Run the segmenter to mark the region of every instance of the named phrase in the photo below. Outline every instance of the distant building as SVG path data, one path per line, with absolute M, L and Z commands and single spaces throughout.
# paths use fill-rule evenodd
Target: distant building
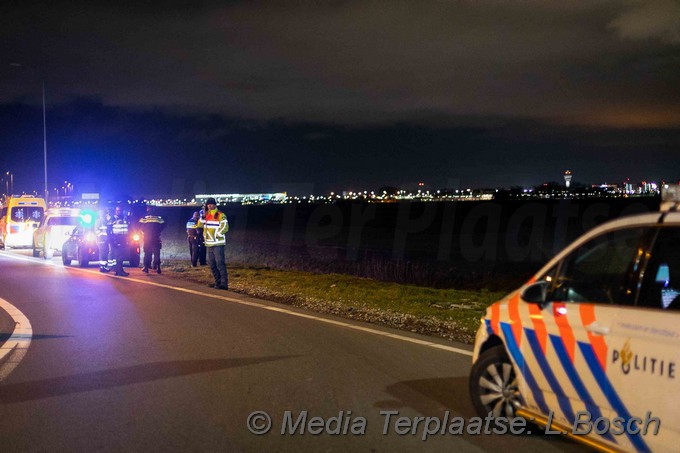
M 658 193 L 659 189 L 657 184 L 653 182 L 648 182 L 644 181 L 641 183 L 641 187 L 642 193 L 648 194 L 657 193 Z
M 564 177 L 566 189 L 570 187 L 570 185 L 572 177 L 572 172 L 568 170 L 566 172 L 565 170 Z
M 218 204 L 230 202 L 251 203 L 277 203 L 284 202 L 288 195 L 285 193 L 269 193 L 247 194 L 198 194 L 194 197 L 197 203 L 203 204 L 209 198 L 215 198 Z

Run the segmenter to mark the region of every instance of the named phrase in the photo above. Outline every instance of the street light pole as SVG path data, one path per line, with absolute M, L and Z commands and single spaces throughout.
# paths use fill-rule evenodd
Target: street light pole
M 8 183 L 7 188 L 7 195 L 9 196 L 13 195 L 13 173 L 9 171 L 7 171 L 5 175 L 9 177 L 9 180 L 5 181 Z
M 42 102 L 43 124 L 43 147 L 44 169 L 44 191 L 45 203 L 48 204 L 49 193 L 47 183 L 47 149 L 46 126 L 46 107 L 45 84 L 45 79 L 43 71 L 38 70 L 41 77 L 42 83 Z M 26 67 L 31 69 L 36 70 L 36 68 L 32 66 L 20 63 L 12 62 L 9 66 L 18 67 Z
M 42 97 L 43 119 L 43 141 L 44 163 L 44 184 L 45 202 L 48 206 L 48 197 L 47 174 L 47 150 L 46 127 L 46 113 L 45 90 L 45 82 L 43 77 L 42 84 Z

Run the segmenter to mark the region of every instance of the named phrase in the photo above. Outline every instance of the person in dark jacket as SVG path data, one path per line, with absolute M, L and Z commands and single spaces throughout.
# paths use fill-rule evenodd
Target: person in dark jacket
M 192 267 L 197 267 L 200 261 L 200 266 L 206 266 L 206 251 L 203 234 L 203 228 L 198 226 L 198 221 L 200 217 L 200 213 L 196 210 L 186 224 L 187 238 L 188 239 L 191 263 Z
M 154 215 L 154 206 L 148 205 L 146 209 L 146 216 L 139 220 L 143 234 L 144 264 L 142 272 L 149 273 L 149 269 L 152 264 L 153 257 L 153 267 L 159 275 L 161 272 L 161 267 L 160 252 L 162 245 L 160 235 L 165 226 L 165 220 L 160 216 Z

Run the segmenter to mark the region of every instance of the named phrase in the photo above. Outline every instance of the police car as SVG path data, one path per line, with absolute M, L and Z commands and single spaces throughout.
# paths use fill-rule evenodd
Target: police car
M 525 285 L 488 308 L 477 333 L 469 385 L 473 404 L 479 415 L 512 418 L 520 416 L 554 433 L 565 434 L 594 448 L 613 451 L 677 451 L 680 447 L 680 402 L 676 399 L 680 391 L 680 211 L 680 187 L 674 186 L 665 191 L 661 212 L 638 215 L 610 221 L 585 234 L 551 260 Z
M 95 262 L 99 260 L 99 247 L 96 240 L 96 233 L 89 222 L 75 227 L 70 233 L 67 239 L 63 244 L 61 252 L 62 262 L 64 266 L 70 266 L 73 260 L 77 260 L 80 267 L 88 267 L 90 262 Z M 139 232 L 135 231 L 131 231 L 128 236 L 127 245 L 128 250 L 124 255 L 124 262 L 128 262 L 130 267 L 138 267 L 140 263 L 140 242 L 141 236 Z

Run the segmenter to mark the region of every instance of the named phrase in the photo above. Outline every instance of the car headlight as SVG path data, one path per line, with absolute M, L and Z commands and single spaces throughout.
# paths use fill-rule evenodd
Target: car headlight
M 139 241 L 140 239 L 140 235 L 138 234 L 133 234 L 132 239 L 135 241 Z
M 85 237 L 85 240 L 88 242 L 95 242 L 96 237 L 95 237 L 94 233 L 87 233 Z

